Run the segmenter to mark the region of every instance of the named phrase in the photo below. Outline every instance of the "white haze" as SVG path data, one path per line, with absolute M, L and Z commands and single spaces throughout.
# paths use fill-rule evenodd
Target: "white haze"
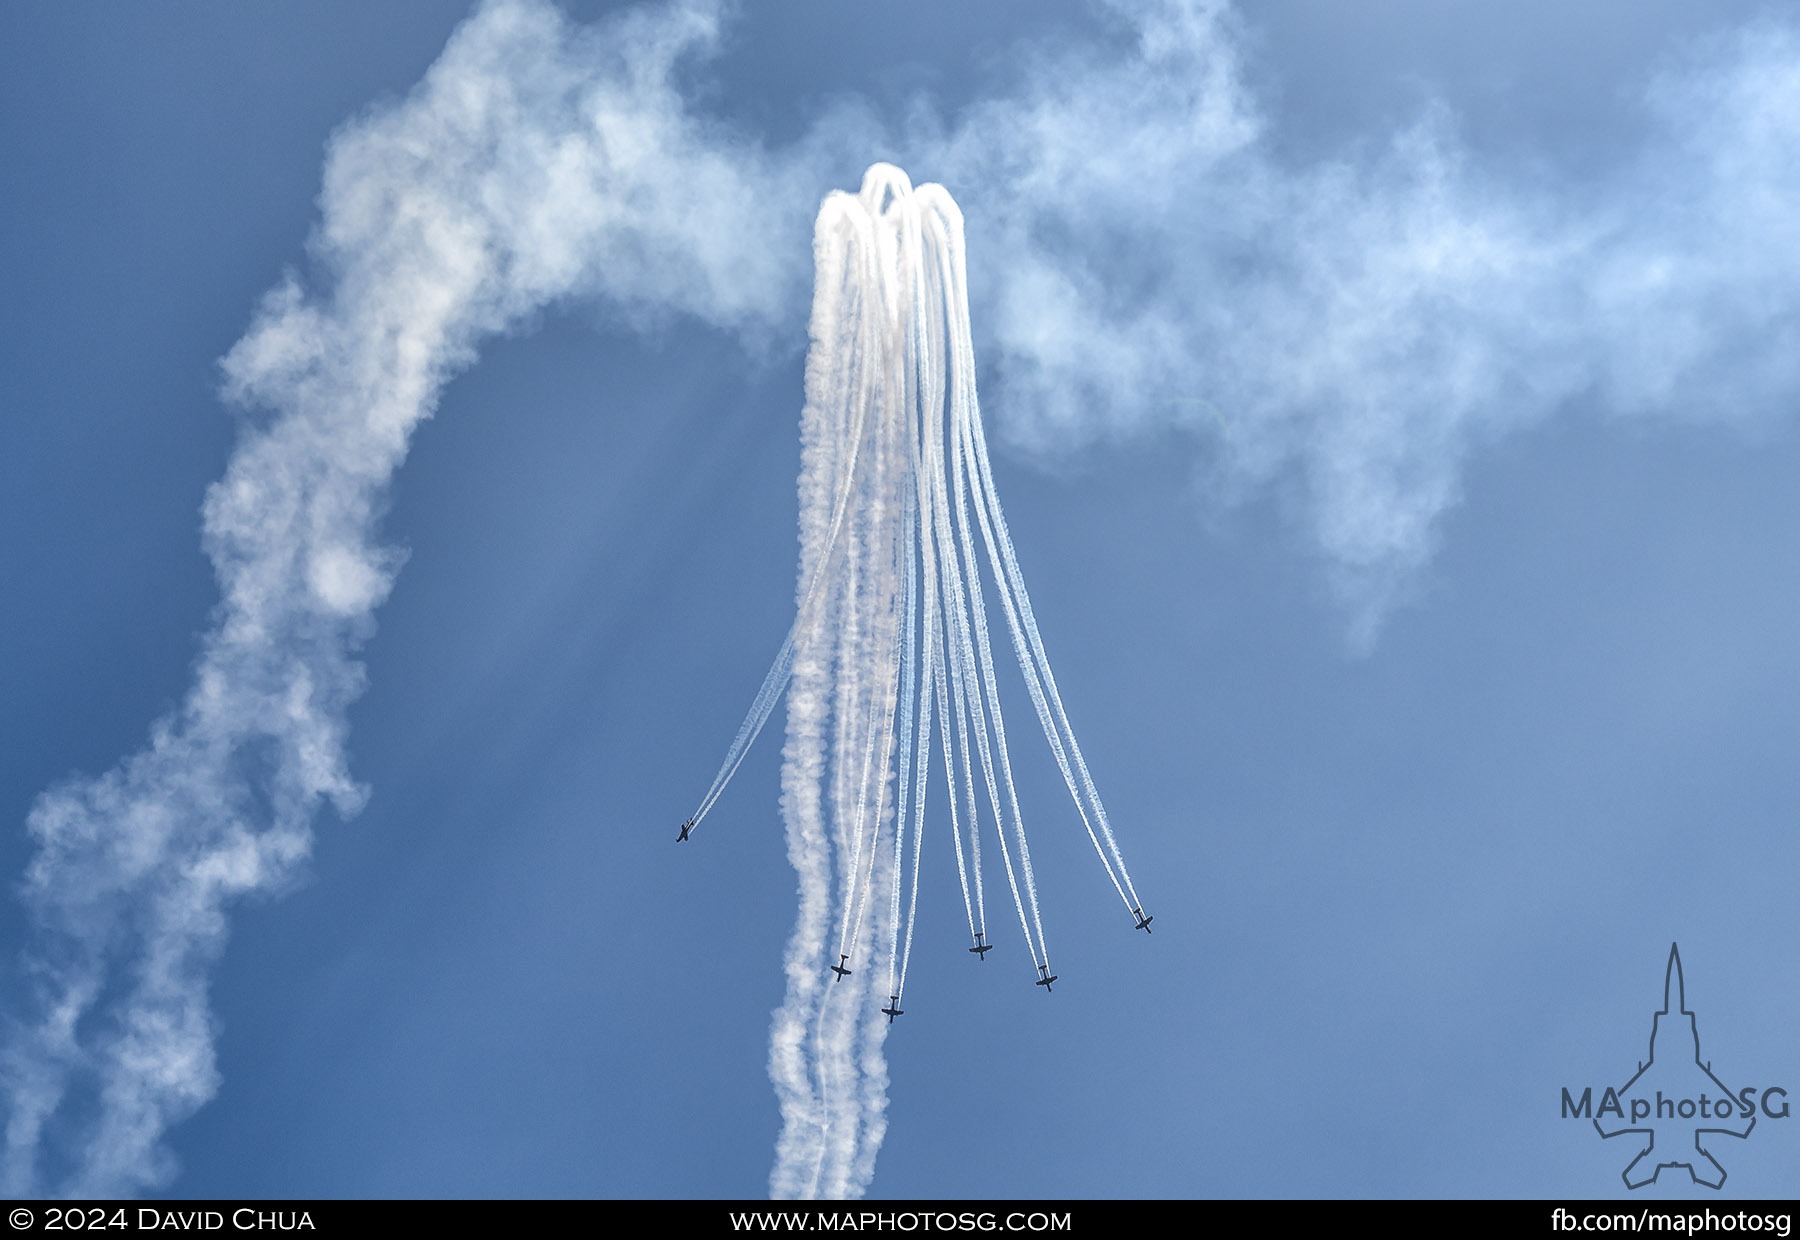
M 976 105 L 928 137 L 888 141 L 854 110 L 826 118 L 798 147 L 771 151 L 693 107 L 676 84 L 716 47 L 718 11 L 704 3 L 653 7 L 579 30 L 540 0 L 498 0 L 465 23 L 414 93 L 346 127 L 330 145 L 316 239 L 317 288 L 290 279 L 273 291 L 225 365 L 229 398 L 260 412 L 205 504 L 205 541 L 223 597 L 184 702 L 115 770 L 49 790 L 32 811 L 27 899 L 43 943 L 25 962 L 35 997 L 11 1018 L 4 1050 L 8 1192 L 128 1194 L 174 1174 L 162 1137 L 217 1090 L 207 980 L 235 900 L 289 882 L 323 802 L 348 815 L 363 797 L 347 765 L 345 711 L 363 683 L 354 655 L 400 564 L 378 531 L 387 484 L 445 380 L 473 361 L 481 341 L 560 301 L 596 298 L 624 322 L 683 313 L 740 333 L 754 347 L 799 348 L 809 273 L 805 226 L 826 190 L 883 154 L 952 189 L 968 216 L 974 335 L 1011 436 L 1049 454 L 1175 427 L 1194 440 L 1196 469 L 1232 496 L 1279 484 L 1342 594 L 1353 635 L 1369 640 L 1427 559 L 1472 450 L 1585 400 L 1606 411 L 1734 422 L 1783 415 L 1795 399 L 1800 36 L 1780 22 L 1745 30 L 1646 91 L 1653 136 L 1610 171 L 1571 189 L 1484 170 L 1440 111 L 1326 164 L 1284 160 L 1247 85 L 1225 6 L 1173 1 L 1121 9 L 1117 51 L 1046 54 L 1029 62 L 1015 91 Z
M 1034 66 L 1023 94 L 977 107 L 930 171 L 958 194 L 971 222 L 978 345 L 1001 379 L 1000 410 L 1014 436 L 1051 455 L 1151 430 L 1190 434 L 1210 492 L 1237 497 L 1277 481 L 1332 576 L 1356 642 L 1369 642 L 1433 551 L 1441 515 L 1457 500 L 1462 464 L 1476 447 L 1589 398 L 1604 412 L 1735 421 L 1785 412 L 1800 387 L 1800 224 L 1791 208 L 1800 189 L 1800 34 L 1769 22 L 1717 41 L 1682 74 L 1645 85 L 1653 136 L 1609 175 L 1576 186 L 1514 181 L 1481 166 L 1458 141 L 1455 118 L 1439 107 L 1335 161 L 1298 167 L 1284 160 L 1245 82 L 1227 5 L 1153 5 L 1140 16 L 1138 57 L 1048 56 Z

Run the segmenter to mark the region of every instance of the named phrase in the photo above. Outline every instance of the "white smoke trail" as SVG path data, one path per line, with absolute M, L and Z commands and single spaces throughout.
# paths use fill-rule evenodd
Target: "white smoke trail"
M 835 560 L 833 553 L 854 496 L 857 451 L 861 448 L 861 420 L 867 408 L 859 404 L 849 433 L 851 455 L 843 470 L 843 478 L 823 542 L 823 549 L 813 569 L 813 577 L 802 594 L 795 618 L 712 782 L 689 821 L 696 828 L 705 819 L 735 775 L 786 690 L 792 671 L 798 636 L 815 623 L 814 611 L 823 595 L 821 588 Z M 836 374 L 829 381 L 838 391 L 846 393 L 851 380 L 846 374 Z
M 945 623 L 953 605 L 947 585 L 939 584 L 940 606 L 929 609 L 928 620 L 933 639 L 932 675 L 938 710 L 951 833 L 961 887 L 972 936 L 977 947 L 985 941 L 986 925 L 978 819 L 960 660 L 947 657 L 955 622 Z M 936 441 L 941 425 L 934 420 L 925 444 L 926 482 L 921 488 L 926 515 L 921 522 L 921 540 L 930 566 L 949 553 L 939 521 L 946 506 L 937 486 L 942 475 L 941 452 Z M 968 860 L 966 865 L 962 837 L 958 821 L 958 787 L 963 790 L 966 803 L 962 813 L 968 828 Z M 957 780 L 957 757 L 961 757 L 961 781 Z M 954 742 L 951 723 L 955 719 Z
M 940 448 L 936 458 L 937 467 L 928 480 L 932 495 L 943 603 L 949 618 L 944 626 L 957 733 L 956 747 L 962 758 L 967 819 L 978 898 L 980 890 L 978 811 L 971 754 L 976 754 L 993 821 L 999 825 L 1007 822 L 995 773 L 984 706 L 978 686 L 982 683 L 976 660 L 968 591 L 979 588 L 979 577 L 965 584 L 951 519 L 950 486 L 943 468 L 944 457 Z M 997 835 L 1004 870 L 1034 967 L 1042 963 L 1039 945 L 1034 937 L 1003 824 Z M 931 421 L 927 436 L 933 439 L 954 433 L 941 406 L 925 412 Z
M 961 418 L 960 446 L 975 478 L 976 512 L 1018 661 L 1043 730 L 1098 856 L 1127 909 L 1137 909 L 1140 903 L 1093 780 L 1082 755 L 1057 688 L 994 485 L 985 439 L 978 418 Z M 1096 823 L 1105 840 L 1104 849 L 1095 831 Z
M 821 587 L 838 608 L 834 620 L 797 629 L 796 647 L 815 674 L 790 689 L 789 745 L 783 774 L 790 854 L 808 892 L 788 952 L 789 994 L 777 1018 L 770 1066 L 785 1117 L 770 1189 L 776 1196 L 843 1197 L 863 1191 L 885 1128 L 886 1070 L 879 1051 L 886 1032 L 871 1016 L 872 981 L 891 972 L 897 909 L 869 897 L 899 881 L 894 862 L 879 845 L 884 824 L 893 813 L 887 794 L 903 680 L 902 653 L 913 646 L 902 628 L 908 599 L 905 488 L 912 486 L 909 387 L 902 329 L 911 301 L 901 283 L 918 265 L 889 254 L 896 216 L 903 217 L 911 191 L 902 173 L 876 168 L 857 197 L 833 194 L 821 209 L 815 235 L 820 286 L 815 302 L 803 435 L 801 583 L 820 571 L 816 547 L 829 546 L 820 494 L 851 491 L 857 499 L 844 518 L 842 561 Z M 861 928 L 869 904 L 876 906 L 873 961 L 860 958 Z M 824 956 L 825 926 L 837 923 L 837 953 Z M 824 987 L 820 980 L 833 963 L 852 969 Z M 828 801 L 832 824 L 828 832 L 820 820 L 822 800 Z M 836 891 L 824 891 L 835 862 L 839 880 Z M 849 384 L 826 384 L 823 376 L 851 375 Z M 829 713 L 833 740 L 827 749 L 822 724 Z
M 874 1010 L 896 1019 L 911 951 L 929 770 L 931 713 L 956 697 L 957 741 L 942 727 L 947 799 L 967 801 L 972 842 L 979 838 L 969 737 L 972 733 L 1024 938 L 1043 984 L 1051 982 L 1040 911 L 1008 756 L 968 504 L 971 481 L 982 488 L 982 536 L 1002 590 L 1013 590 L 992 540 L 999 500 L 976 468 L 968 423 L 978 417 L 960 212 L 940 185 L 913 186 L 897 168 L 876 164 L 857 195 L 832 194 L 821 209 L 814 236 L 819 270 L 803 428 L 801 558 L 795 596 L 803 613 L 815 592 L 829 601 L 830 619 L 795 627 L 796 675 L 790 693 L 789 743 L 783 777 L 790 854 L 802 880 L 802 909 L 787 955 L 789 990 L 772 1038 L 771 1067 L 785 1118 L 770 1187 L 777 1196 L 840 1197 L 866 1191 L 885 1124 L 884 1030 Z M 826 495 L 854 493 L 838 557 L 827 523 Z M 912 840 L 912 895 L 901 930 L 908 829 Z M 872 960 L 863 960 L 861 926 L 873 908 Z M 889 986 L 885 1010 L 868 1002 L 875 975 Z M 945 644 L 951 645 L 951 695 L 943 695 Z M 827 928 L 836 923 L 835 961 L 824 953 Z M 1035 656 L 1022 635 L 1017 646 L 1022 664 Z M 891 812 L 894 845 L 880 846 Z M 1016 874 L 1008 845 L 1009 833 L 1020 857 Z M 964 754 L 960 781 L 952 747 Z
M 816 288 L 806 371 L 807 400 L 802 417 L 802 466 L 800 487 L 801 588 L 797 592 L 797 612 L 804 613 L 815 590 L 814 622 L 795 630 L 796 657 L 788 699 L 788 723 L 782 775 L 782 803 L 790 858 L 800 879 L 800 903 L 786 956 L 787 994 L 772 1027 L 770 1070 L 784 1120 L 770 1189 L 775 1196 L 794 1197 L 817 1192 L 837 1102 L 816 1047 L 824 1039 L 825 1005 L 834 998 L 823 986 L 827 928 L 831 923 L 831 850 L 824 819 L 824 789 L 828 774 L 825 739 L 836 651 L 822 636 L 841 631 L 842 578 L 823 574 L 829 556 L 851 557 L 851 539 L 830 537 L 832 494 L 853 493 L 867 407 L 858 398 L 857 358 L 865 286 L 860 262 L 867 247 L 844 242 L 839 231 L 855 234 L 863 220 L 837 200 L 828 198 L 815 227 Z M 848 436 L 833 419 L 846 418 L 853 431 Z
M 350 815 L 365 795 L 347 772 L 345 711 L 364 683 L 354 656 L 402 558 L 375 538 L 389 480 L 445 381 L 472 360 L 477 343 L 559 298 L 597 295 L 629 318 L 678 312 L 765 334 L 790 305 L 800 277 L 778 205 L 807 198 L 781 183 L 802 161 L 777 164 L 691 115 L 672 82 L 676 64 L 714 41 L 718 16 L 708 4 L 679 5 L 580 31 L 545 4 L 499 0 L 464 23 L 413 94 L 338 133 L 331 145 L 314 248 L 328 286 L 315 294 L 291 279 L 274 290 L 224 365 L 230 397 L 270 415 L 244 437 L 205 505 L 205 541 L 223 596 L 183 703 L 153 728 L 149 746 L 100 777 L 74 780 L 42 795 L 29 819 L 37 850 L 27 876 L 27 900 L 45 944 L 25 963 L 34 988 L 31 1010 L 15 1015 L 5 1048 L 5 1190 L 12 1194 L 121 1195 L 166 1181 L 173 1169 L 161 1136 L 217 1089 L 206 974 L 225 941 L 227 909 L 242 896 L 284 885 L 310 849 L 310 822 L 323 801 Z
M 1287 156 L 1247 81 L 1238 16 L 1224 0 L 1110 5 L 1132 41 L 1123 55 L 1073 48 L 1039 56 L 1019 91 L 969 107 L 939 145 L 907 158 L 956 188 L 985 261 L 975 308 L 1002 423 L 1015 441 L 1059 457 L 1102 442 L 1173 429 L 1192 442 L 1207 494 L 1227 500 L 1275 488 L 1324 560 L 1357 642 L 1369 642 L 1434 551 L 1443 514 L 1458 500 L 1463 464 L 1479 447 L 1573 409 L 1743 425 L 1789 416 L 1800 385 L 1800 234 L 1789 206 L 1800 192 L 1800 28 L 1769 17 L 1677 53 L 1644 93 L 1650 136 L 1617 146 L 1616 164 L 1553 182 L 1479 158 L 1464 145 L 1447 108 L 1428 109 L 1415 124 L 1309 165 Z
M 997 836 L 1022 924 L 1030 907 L 1026 936 L 1035 967 L 1048 967 L 1048 951 L 1022 813 L 1012 772 L 980 578 L 968 512 L 968 480 L 962 451 L 950 452 L 955 537 L 961 557 L 947 556 L 945 560 L 966 577 L 966 589 L 960 580 L 952 594 L 967 608 L 966 617 L 959 612 L 957 629 L 961 660 L 966 675 L 980 690 L 969 695 L 972 724 L 995 819 L 1000 826 Z M 948 400 L 951 440 L 960 441 L 963 431 L 963 419 L 973 415 L 974 393 L 954 385 Z M 1012 856 L 1006 842 L 1010 825 L 1023 884 L 1014 876 Z M 960 357 L 952 365 L 953 376 L 964 372 Z M 953 348 L 970 347 L 962 339 Z M 1003 788 L 1005 794 L 1004 809 L 999 795 Z M 955 225 L 960 230 L 960 214 Z

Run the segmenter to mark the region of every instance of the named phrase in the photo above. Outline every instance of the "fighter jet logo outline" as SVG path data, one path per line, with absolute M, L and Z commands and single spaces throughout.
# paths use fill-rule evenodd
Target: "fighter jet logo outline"
M 1702 1057 L 1694 1012 L 1686 1006 L 1685 984 L 1677 945 L 1672 943 L 1667 965 L 1662 1009 L 1654 1013 L 1648 1058 L 1640 1062 L 1636 1074 L 1618 1091 L 1610 1091 L 1592 1122 L 1603 1139 L 1634 1135 L 1644 1138 L 1643 1146 L 1621 1174 L 1628 1188 L 1637 1189 L 1655 1182 L 1664 1169 L 1686 1169 L 1694 1182 L 1716 1190 L 1722 1187 L 1728 1174 L 1708 1146 L 1708 1137 L 1747 1138 L 1757 1121 L 1749 1103 L 1738 1104 L 1737 1097 L 1713 1072 L 1711 1063 Z M 1658 1084 L 1673 1073 L 1685 1076 L 1689 1086 L 1666 1092 Z M 1620 1113 L 1623 1126 L 1609 1131 L 1599 1117 L 1610 1109 Z M 1625 1122 L 1619 1098 L 1632 1099 L 1632 1118 Z M 1684 1047 L 1692 1048 L 1692 1067 L 1681 1057 Z M 1655 1106 L 1650 1107 L 1648 1089 L 1655 1088 Z

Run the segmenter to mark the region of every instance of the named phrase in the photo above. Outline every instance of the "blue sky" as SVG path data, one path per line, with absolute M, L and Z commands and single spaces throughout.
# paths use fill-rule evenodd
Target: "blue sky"
M 372 545 L 406 551 L 385 601 L 343 621 L 367 688 L 345 691 L 347 771 L 368 797 L 302 801 L 310 852 L 245 883 L 189 974 L 217 1071 L 118 1182 L 171 1195 L 750 1197 L 765 1193 L 779 1119 L 765 1064 L 795 895 L 777 808 L 779 747 L 766 738 L 692 846 L 673 845 L 792 616 L 797 438 L 813 208 L 879 158 L 949 186 L 969 217 L 975 341 L 1005 504 L 1063 693 L 1157 931 L 1131 934 L 1040 746 L 1016 745 L 1059 987 L 1046 1000 L 1009 939 L 982 965 L 966 956 L 952 857 L 929 853 L 906 1016 L 888 1040 L 889 1126 L 869 1192 L 882 1197 L 1620 1196 L 1628 1150 L 1557 1114 L 1560 1088 L 1625 1082 L 1646 1050 L 1670 941 L 1679 941 L 1703 1050 L 1728 1084 L 1797 1088 L 1792 738 L 1800 726 L 1794 333 L 1800 32 L 1760 5 L 1438 5 L 1159 10 L 1143 30 L 1085 6 L 929 6 L 852 19 L 799 3 L 747 6 L 661 78 L 622 88 L 621 124 L 678 123 L 614 198 L 625 231 L 585 233 L 575 272 L 549 275 L 475 325 L 375 509 Z M 17 6 L 0 18 L 0 141 L 15 188 L 0 245 L 6 419 L 0 864 L 16 893 L 40 852 L 25 828 L 45 791 L 116 768 L 186 696 L 221 594 L 200 537 L 206 491 L 285 400 L 282 368 L 232 348 L 288 329 L 263 295 L 290 271 L 303 308 L 356 281 L 381 221 L 343 228 L 363 187 L 460 191 L 447 162 L 356 159 L 432 110 L 414 90 L 469 9 L 411 4 L 277 8 Z M 654 6 L 622 28 L 598 5 L 573 7 L 539 59 L 499 59 L 490 74 L 623 83 L 669 17 Z M 90 1056 L 125 1008 L 155 886 L 124 886 L 74 852 L 49 888 L 101 892 L 103 988 L 76 1042 Z M 10 1055 L 34 1045 L 33 972 L 72 949 L 13 897 L 0 903 Z M 1790 1121 L 1768 1120 L 1724 1153 L 1727 1198 L 1792 1192 Z M 53 1185 L 93 1161 L 94 1085 L 80 1068 L 37 1156 Z M 1633 1197 L 1710 1197 L 1670 1176 Z M 248 373 L 260 410 L 220 396 Z

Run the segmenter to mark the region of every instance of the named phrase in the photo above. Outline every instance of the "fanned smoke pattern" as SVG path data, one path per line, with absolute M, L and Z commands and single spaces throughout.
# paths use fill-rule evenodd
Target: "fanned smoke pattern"
M 782 781 L 789 853 L 800 879 L 801 906 L 786 958 L 789 991 L 773 1025 L 770 1066 L 785 1122 L 770 1185 L 776 1197 L 847 1197 L 866 1191 L 885 1127 L 886 1073 L 881 1047 L 905 993 L 936 718 L 951 811 L 962 804 L 973 866 L 958 857 L 969 924 L 977 946 L 986 940 L 976 788 L 982 788 L 1037 981 L 1052 980 L 1025 829 L 1013 781 L 985 611 L 975 531 L 980 535 L 1040 721 L 1091 835 L 1125 907 L 1136 908 L 1136 894 L 1058 697 L 993 485 L 977 406 L 961 212 L 941 185 L 913 187 L 902 170 L 877 163 L 855 196 L 835 192 L 822 204 L 815 230 L 816 287 L 806 376 L 796 621 L 695 819 L 715 803 L 786 683 L 790 718 Z M 967 759 L 972 737 L 979 768 Z

